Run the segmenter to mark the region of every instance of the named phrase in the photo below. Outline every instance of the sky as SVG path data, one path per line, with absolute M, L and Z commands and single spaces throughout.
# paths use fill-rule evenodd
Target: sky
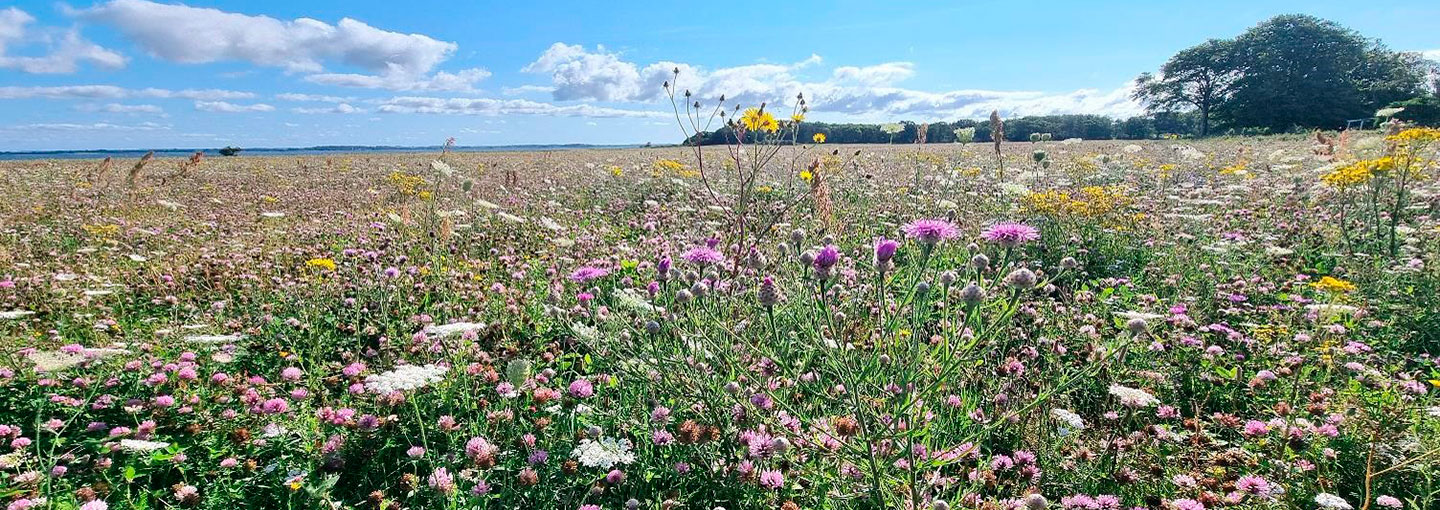
M 684 138 L 662 84 L 679 68 L 678 88 L 708 107 L 760 104 L 787 115 L 802 92 L 810 108 L 809 120 L 866 122 L 937 121 L 985 117 L 993 109 L 1007 116 L 1076 113 L 1129 117 L 1142 109 L 1128 97 L 1131 80 L 1141 72 L 1156 70 L 1174 52 L 1210 38 L 1231 37 L 1275 14 L 1306 13 L 1338 22 L 1399 50 L 1420 51 L 1440 60 L 1440 2 L 1400 0 L 1383 2 L 1222 0 L 1199 2 L 861 2 L 857 1 L 599 2 L 537 1 L 507 2 L 197 1 L 106 0 L 94 3 L 23 0 L 0 2 L 0 151 L 366 145 L 436 146 L 453 136 L 460 145 L 672 143 Z

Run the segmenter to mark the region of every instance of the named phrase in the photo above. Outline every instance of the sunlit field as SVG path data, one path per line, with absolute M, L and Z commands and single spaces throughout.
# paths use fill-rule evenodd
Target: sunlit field
M 109 508 L 1045 508 L 1437 508 L 1440 456 L 1440 265 L 1434 129 L 1354 134 L 1141 142 L 1043 141 L 993 144 L 865 145 L 801 144 L 545 152 L 157 159 L 133 172 L 136 160 L 40 160 L 0 162 L 1 495 L 15 508 L 107 503 Z

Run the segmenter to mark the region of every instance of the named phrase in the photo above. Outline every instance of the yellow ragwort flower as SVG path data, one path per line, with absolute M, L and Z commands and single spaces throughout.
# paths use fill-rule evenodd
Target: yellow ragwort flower
M 337 265 L 332 259 L 326 258 L 313 258 L 306 261 L 306 266 L 326 271 L 334 271 L 337 269 Z
M 1345 280 L 1339 279 L 1329 276 L 1324 276 L 1319 281 L 1309 284 L 1313 287 L 1319 290 L 1332 293 L 1344 293 L 1356 290 L 1357 286 L 1350 282 Z

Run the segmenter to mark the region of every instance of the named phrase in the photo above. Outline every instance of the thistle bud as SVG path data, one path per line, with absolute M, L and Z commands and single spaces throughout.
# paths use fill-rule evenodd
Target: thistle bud
M 1064 257 L 1060 262 L 1060 266 L 1064 269 L 1069 270 L 1073 270 L 1079 267 L 1078 261 L 1072 257 Z
M 1006 284 L 1019 289 L 1028 289 L 1035 286 L 1037 277 L 1034 272 L 1026 268 L 1020 268 L 1011 272 L 1005 279 Z
M 984 254 L 977 254 L 970 259 L 970 264 L 974 269 L 982 271 L 987 269 L 990 263 L 990 259 Z
M 1036 493 L 1032 493 L 1025 497 L 1024 504 L 1027 510 L 1043 510 L 1048 507 L 1048 500 L 1043 495 Z
M 960 299 L 967 304 L 975 304 L 979 303 L 985 299 L 986 293 L 983 288 L 974 283 L 968 283 L 960 292 Z

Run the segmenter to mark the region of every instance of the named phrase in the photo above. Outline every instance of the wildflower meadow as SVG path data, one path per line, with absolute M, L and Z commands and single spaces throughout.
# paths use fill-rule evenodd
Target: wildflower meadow
M 33 160 L 1 164 L 0 331 L 6 348 L 0 375 L 0 493 L 9 508 L 980 508 L 1013 509 L 1223 508 L 1434 509 L 1440 499 L 1440 359 L 1440 221 L 1435 174 L 1440 131 L 1403 126 L 1328 136 L 854 146 L 795 139 L 806 111 L 735 110 L 729 118 L 693 108 L 674 90 L 681 123 L 726 122 L 754 143 L 649 149 L 156 160 L 128 175 L 91 160 Z

